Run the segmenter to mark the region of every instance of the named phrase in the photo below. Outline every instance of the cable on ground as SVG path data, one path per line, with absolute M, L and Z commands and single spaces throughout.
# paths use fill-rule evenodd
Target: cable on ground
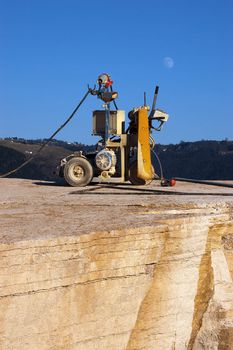
M 222 183 L 224 182 L 219 182 L 204 180 L 189 179 L 185 178 L 174 177 L 173 179 L 180 182 L 187 182 L 201 184 L 215 186 L 226 187 L 233 188 L 233 186 L 232 184 Z

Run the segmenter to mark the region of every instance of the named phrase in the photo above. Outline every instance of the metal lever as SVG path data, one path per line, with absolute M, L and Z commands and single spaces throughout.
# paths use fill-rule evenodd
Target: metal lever
M 154 94 L 154 95 L 151 111 L 149 117 L 149 119 L 153 118 L 154 113 L 155 111 L 155 107 L 156 103 L 159 90 L 159 86 L 156 86 Z

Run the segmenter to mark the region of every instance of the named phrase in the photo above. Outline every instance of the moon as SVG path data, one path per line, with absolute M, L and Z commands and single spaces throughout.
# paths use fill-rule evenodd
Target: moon
M 173 58 L 169 57 L 164 57 L 163 61 L 164 65 L 167 69 L 172 69 L 174 65 L 174 61 Z

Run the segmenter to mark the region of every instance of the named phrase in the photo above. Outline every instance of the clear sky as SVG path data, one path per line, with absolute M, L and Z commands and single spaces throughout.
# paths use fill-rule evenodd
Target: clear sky
M 127 111 L 143 103 L 143 91 L 147 92 L 148 102 L 151 102 L 155 84 L 159 85 L 160 89 L 157 106 L 167 111 L 171 117 L 161 132 L 154 136 L 161 143 L 173 143 L 206 139 L 233 139 L 233 0 L 116 0 L 0 0 L 0 137 L 14 136 L 28 138 L 48 138 L 72 111 L 87 89 L 87 84 L 94 85 L 99 74 L 105 72 L 109 73 L 114 81 L 114 89 L 119 92 L 118 107 Z M 91 95 L 78 114 L 56 138 L 71 141 L 76 141 L 91 144 L 97 140 L 91 136 L 92 118 L 92 110 L 101 108 L 101 101 Z

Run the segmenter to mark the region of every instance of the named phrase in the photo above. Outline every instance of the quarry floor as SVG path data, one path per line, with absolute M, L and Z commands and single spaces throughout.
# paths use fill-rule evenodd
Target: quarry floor
M 20 179 L 0 179 L 1 194 L 0 199 L 0 243 L 9 243 L 22 240 L 41 239 L 69 235 L 79 235 L 95 231 L 104 231 L 134 227 L 147 226 L 159 224 L 165 219 L 182 216 L 218 212 L 219 208 L 229 212 L 229 208 L 233 206 L 233 189 L 221 187 L 186 183 L 177 183 L 175 187 L 163 187 L 156 181 L 147 186 L 133 186 L 128 183 L 119 185 L 101 184 L 95 184 L 82 188 L 76 188 L 50 182 Z
M 80 189 L 50 182 L 19 179 L 0 179 L 0 350 L 165 350 L 233 350 L 233 189 L 220 187 L 186 183 L 179 183 L 174 187 L 161 187 L 157 181 L 146 187 L 138 187 L 127 184 L 118 185 L 96 184 Z

